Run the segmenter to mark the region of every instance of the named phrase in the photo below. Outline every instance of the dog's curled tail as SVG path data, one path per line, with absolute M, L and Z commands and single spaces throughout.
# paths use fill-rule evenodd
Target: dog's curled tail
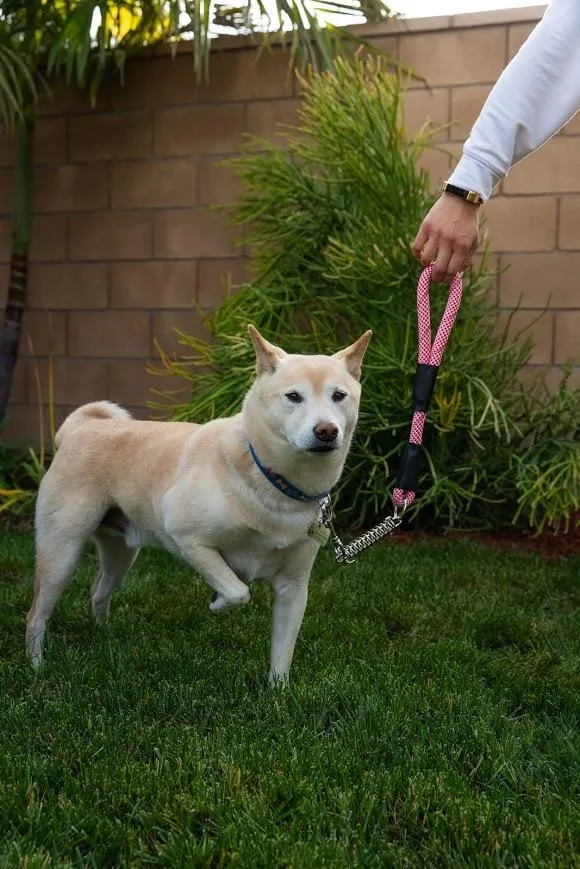
M 72 412 L 63 422 L 57 431 L 55 437 L 55 444 L 57 448 L 62 444 L 63 440 L 68 437 L 79 424 L 88 419 L 106 419 L 127 421 L 133 419 L 129 412 L 113 402 L 105 401 L 98 401 L 83 405 Z

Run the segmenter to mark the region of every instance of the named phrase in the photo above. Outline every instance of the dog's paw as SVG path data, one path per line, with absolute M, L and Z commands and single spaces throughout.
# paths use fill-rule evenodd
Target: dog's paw
M 37 673 L 39 672 L 43 664 L 43 656 L 40 654 L 29 657 L 29 662 L 34 672 Z
M 214 592 L 211 599 L 209 606 L 210 612 L 215 613 L 221 611 L 225 602 L 225 599 L 218 592 Z
M 210 612 L 214 613 L 222 613 L 226 612 L 234 606 L 222 595 L 216 592 L 215 592 L 209 605 Z
M 215 591 L 209 606 L 210 613 L 224 613 L 234 608 L 248 603 L 250 599 L 250 593 L 246 589 L 246 593 L 238 598 L 227 598 Z
M 103 628 L 107 626 L 109 616 L 110 602 L 109 600 L 101 602 L 93 600 L 91 606 L 93 618 L 97 626 Z
M 289 686 L 289 673 L 281 673 L 271 668 L 269 675 L 269 684 L 270 688 L 274 689 L 283 690 Z

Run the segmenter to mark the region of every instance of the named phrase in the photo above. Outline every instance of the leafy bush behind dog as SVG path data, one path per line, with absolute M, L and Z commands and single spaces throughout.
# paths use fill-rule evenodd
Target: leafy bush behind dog
M 404 90 L 399 79 L 373 58 L 337 61 L 332 71 L 303 83 L 305 93 L 298 128 L 285 132 L 283 149 L 264 141 L 252 141 L 252 149 L 233 161 L 245 189 L 233 210 L 233 222 L 243 228 L 243 240 L 251 252 L 253 276 L 208 317 L 209 340 L 181 334 L 181 341 L 192 352 L 189 359 L 180 362 L 162 353 L 163 368 L 186 379 L 190 390 L 185 404 L 171 398 L 168 409 L 172 418 L 202 421 L 237 411 L 254 372 L 254 359 L 246 326 L 252 321 L 270 340 L 293 352 L 332 352 L 370 327 L 375 331 L 364 365 L 363 396 L 359 425 L 345 473 L 335 495 L 340 517 L 353 524 L 366 524 L 389 509 L 390 493 L 410 422 L 410 396 L 417 351 L 415 287 L 420 270 L 409 245 L 432 200 L 427 174 L 416 167 L 433 134 L 428 130 L 410 141 L 404 126 Z M 516 376 L 530 358 L 531 341 L 509 337 L 489 299 L 493 275 L 486 255 L 465 277 L 463 303 L 441 367 L 426 428 L 424 469 L 411 518 L 420 515 L 422 525 L 496 527 L 512 520 L 531 522 L 535 527 L 564 527 L 579 501 L 580 453 L 575 437 L 580 397 L 562 385 L 553 405 L 568 411 L 544 416 L 545 399 L 538 384 L 523 384 Z M 438 323 L 448 293 L 441 285 L 432 289 L 433 321 Z

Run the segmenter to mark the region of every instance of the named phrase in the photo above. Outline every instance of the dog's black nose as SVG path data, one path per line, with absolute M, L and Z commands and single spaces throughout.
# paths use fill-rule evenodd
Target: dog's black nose
M 337 426 L 329 422 L 323 422 L 316 425 L 313 430 L 315 437 L 320 441 L 324 443 L 329 443 L 335 441 L 338 435 L 338 430 Z

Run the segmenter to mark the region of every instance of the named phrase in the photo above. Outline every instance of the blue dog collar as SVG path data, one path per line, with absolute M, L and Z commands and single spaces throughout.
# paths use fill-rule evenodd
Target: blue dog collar
M 255 463 L 259 469 L 268 480 L 278 491 L 295 500 L 304 501 L 318 501 L 328 496 L 328 492 L 316 495 L 308 495 L 293 485 L 283 476 L 274 472 L 260 461 L 252 445 L 249 443 L 249 451 Z

